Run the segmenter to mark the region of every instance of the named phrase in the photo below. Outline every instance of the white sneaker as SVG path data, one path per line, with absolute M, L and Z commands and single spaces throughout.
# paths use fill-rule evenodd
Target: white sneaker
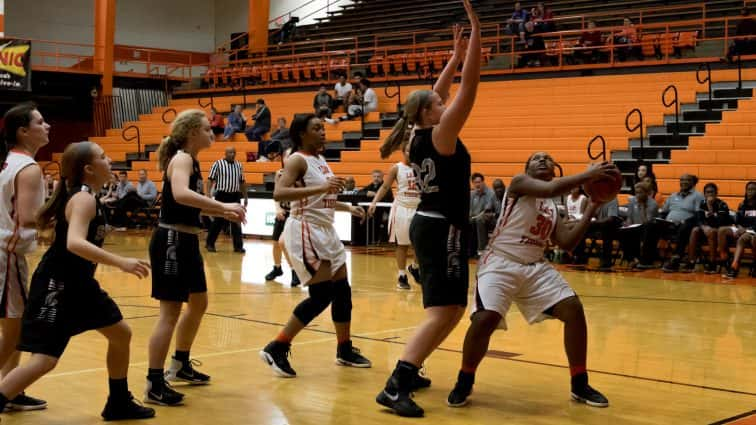
M 337 121 L 331 118 L 325 118 L 325 121 L 330 124 L 336 124 Z

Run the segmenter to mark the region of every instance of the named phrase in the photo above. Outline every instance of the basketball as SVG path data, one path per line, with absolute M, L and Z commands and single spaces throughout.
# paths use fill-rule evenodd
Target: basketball
M 623 183 L 621 174 L 618 172 L 611 177 L 606 177 L 584 184 L 583 188 L 585 192 L 590 198 L 596 202 L 607 202 L 613 199 L 620 191 Z

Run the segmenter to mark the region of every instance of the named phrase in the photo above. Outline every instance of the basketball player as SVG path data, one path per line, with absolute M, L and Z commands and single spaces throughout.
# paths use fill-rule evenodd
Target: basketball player
M 25 256 L 36 248 L 35 215 L 44 202 L 45 193 L 41 170 L 34 159 L 37 151 L 48 143 L 49 126 L 33 103 L 22 103 L 8 110 L 3 119 L 4 127 L 0 148 L 0 192 L 0 279 L 0 327 L 2 331 L 0 342 L 0 370 L 4 377 L 19 364 L 20 354 L 17 350 L 21 328 L 21 320 L 27 300 L 28 268 Z M 7 407 L 14 410 L 31 410 L 44 409 L 47 405 L 46 401 L 27 396 L 23 392 L 7 403 Z
M 290 214 L 290 202 L 282 202 L 274 201 L 276 206 L 276 215 L 272 237 L 273 243 L 273 253 L 274 265 L 273 270 L 265 276 L 265 281 L 272 281 L 278 277 L 283 275 L 283 271 L 281 267 L 281 261 L 282 255 L 286 257 L 288 263 L 291 264 L 281 236 L 286 222 Z M 285 150 L 281 156 L 281 162 L 282 168 L 276 173 L 275 180 L 275 185 L 277 185 L 283 173 L 283 167 L 291 152 L 291 148 Z M 300 281 L 294 269 L 292 269 L 291 287 L 296 287 L 300 285 Z
M 417 189 L 415 174 L 409 160 L 409 142 L 402 145 L 403 160 L 393 165 L 382 185 L 376 194 L 368 210 L 368 216 L 374 216 L 377 202 L 390 190 L 395 180 L 397 181 L 397 195 L 392 205 L 389 220 L 389 242 L 397 242 L 396 253 L 396 261 L 398 272 L 398 279 L 397 288 L 406 290 L 410 289 L 407 276 L 405 272 L 405 267 L 410 272 L 419 284 L 419 269 L 413 264 L 408 267 L 406 265 L 407 256 L 411 243 L 409 233 L 410 224 L 420 201 L 420 195 Z
M 118 307 L 93 277 L 98 263 L 113 266 L 142 279 L 149 274 L 149 264 L 144 260 L 118 256 L 102 249 L 105 233 L 105 216 L 95 194 L 111 177 L 110 160 L 99 145 L 89 142 L 69 144 L 62 155 L 61 178 L 54 194 L 39 212 L 40 228 L 55 223 L 54 240 L 37 267 L 32 279 L 28 306 L 24 314 L 19 349 L 32 353 L 30 360 L 7 375 L 0 384 L 0 412 L 9 400 L 54 368 L 72 336 L 90 330 L 96 330 L 108 339 L 107 365 L 110 391 L 102 416 L 105 420 L 142 419 L 154 417 L 155 411 L 136 402 L 128 389 L 127 379 L 131 330 L 124 320 Z
M 336 361 L 339 365 L 363 368 L 370 368 L 372 363 L 353 346 L 350 337 L 351 312 L 352 308 L 351 289 L 347 279 L 346 254 L 333 223 L 335 210 L 348 211 L 353 215 L 361 218 L 365 215 L 363 208 L 336 201 L 344 185 L 344 179 L 334 175 L 324 158 L 320 153 L 325 144 L 325 131 L 321 120 L 313 114 L 297 115 L 290 126 L 290 133 L 293 144 L 292 152 L 285 164 L 283 173 L 275 188 L 274 199 L 279 202 L 291 202 L 292 212 L 285 225 L 282 237 L 292 267 L 308 288 L 309 296 L 296 307 L 288 322 L 276 338 L 267 345 L 259 354 L 278 376 L 292 378 L 297 375 L 287 359 L 291 349 L 291 342 L 298 333 L 330 305 L 338 343 Z
M 420 273 L 426 317 L 408 342 L 403 353 L 385 387 L 375 398 L 378 403 L 391 409 L 401 416 L 419 417 L 424 415 L 424 410 L 413 401 L 410 395 L 420 367 L 428 356 L 441 344 L 458 323 L 467 305 L 468 275 L 467 241 L 469 237 L 470 155 L 458 136 L 474 104 L 480 79 L 480 23 L 469 0 L 463 0 L 465 9 L 472 25 L 469 46 L 458 25 L 454 30 L 454 52 L 432 91 L 420 90 L 413 92 L 408 99 L 402 116 L 381 148 L 382 155 L 386 156 L 400 148 L 413 129 L 415 133 L 410 143 L 410 158 L 421 194 L 421 200 L 410 227 L 410 234 L 420 268 Z M 455 98 L 447 109 L 444 105 L 456 70 L 462 57 L 465 57 L 459 89 Z
M 608 407 L 608 401 L 603 395 L 589 386 L 586 369 L 587 329 L 585 317 L 580 300 L 564 279 L 544 258 L 544 250 L 550 241 L 568 251 L 572 250 L 580 241 L 601 204 L 591 201 L 580 220 L 571 225 L 559 217 L 556 203 L 552 198 L 565 194 L 573 188 L 600 178 L 613 176 L 620 172 L 610 163 L 592 164 L 585 173 L 554 180 L 556 163 L 547 153 L 537 152 L 526 162 L 525 173 L 515 176 L 507 190 L 497 228 L 479 264 L 472 321 L 465 338 L 462 365 L 455 388 L 448 394 L 448 406 L 457 407 L 465 405 L 472 390 L 476 369 L 487 351 L 490 338 L 497 327 L 506 328 L 505 316 L 513 300 L 528 322 L 532 324 L 549 318 L 556 318 L 564 322 L 564 342 L 572 378 L 572 399 L 596 407 Z
M 171 124 L 171 134 L 161 142 L 158 152 L 159 168 L 164 171 L 162 202 L 159 223 L 153 234 L 149 249 L 151 262 L 154 272 L 152 278 L 152 297 L 160 301 L 160 316 L 149 343 L 149 366 L 144 402 L 162 405 L 177 405 L 183 401 L 183 394 L 174 390 L 164 380 L 185 382 L 194 385 L 208 384 L 211 377 L 194 369 L 193 364 L 199 362 L 190 359 L 189 353 L 207 306 L 207 287 L 202 257 L 200 253 L 198 236 L 201 231 L 200 214 L 220 217 L 233 222 L 243 222 L 245 217 L 245 207 L 238 203 L 222 203 L 202 195 L 201 178 L 197 156 L 199 151 L 209 147 L 214 140 L 212 129 L 204 111 L 198 110 L 188 110 L 180 113 Z M 163 370 L 174 329 L 176 330 L 176 350 L 166 374 Z M 181 315 L 182 303 L 187 303 L 187 310 Z

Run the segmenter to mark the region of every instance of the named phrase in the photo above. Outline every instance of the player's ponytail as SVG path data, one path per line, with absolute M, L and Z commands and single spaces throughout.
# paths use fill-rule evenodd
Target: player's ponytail
M 408 140 L 413 127 L 419 122 L 419 113 L 430 106 L 430 101 L 433 91 L 429 90 L 417 90 L 411 93 L 405 105 L 404 110 L 389 136 L 384 141 L 380 148 L 381 159 L 386 159 L 395 151 L 403 147 Z
M 93 159 L 93 149 L 94 143 L 86 141 L 74 143 L 67 146 L 63 154 L 61 161 L 60 179 L 54 192 L 50 198 L 42 207 L 37 216 L 37 223 L 39 228 L 45 228 L 54 223 L 56 218 L 63 214 L 70 195 L 76 187 L 82 185 L 85 166 L 90 164 Z

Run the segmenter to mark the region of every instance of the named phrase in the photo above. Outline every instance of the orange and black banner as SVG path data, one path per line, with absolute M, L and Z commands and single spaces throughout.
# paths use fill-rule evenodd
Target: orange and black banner
M 22 91 L 31 91 L 31 41 L 14 39 L 0 39 L 0 92 L 7 90 Z

